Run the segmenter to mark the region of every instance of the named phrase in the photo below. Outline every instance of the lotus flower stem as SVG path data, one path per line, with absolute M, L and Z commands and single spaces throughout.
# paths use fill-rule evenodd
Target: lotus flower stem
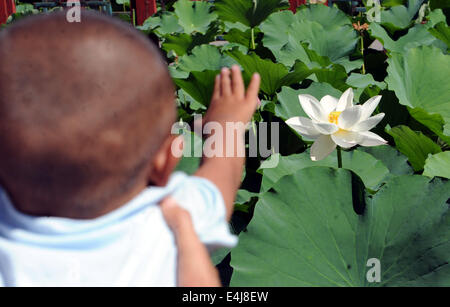
M 255 42 L 255 37 L 254 28 L 251 28 L 251 49 L 254 50 L 256 49 Z
M 363 59 L 362 70 L 362 74 L 364 75 L 366 74 L 364 58 L 364 39 L 363 32 L 360 32 L 361 49 L 362 59 Z
M 342 168 L 342 156 L 341 147 L 339 146 L 337 146 L 337 154 L 338 168 Z
M 254 136 L 256 137 L 257 133 L 257 130 L 255 118 L 253 116 L 251 123 L 252 128 Z

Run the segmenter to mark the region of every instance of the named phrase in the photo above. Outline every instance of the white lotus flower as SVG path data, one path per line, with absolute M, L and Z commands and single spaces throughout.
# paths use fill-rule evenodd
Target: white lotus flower
M 310 95 L 299 95 L 300 103 L 304 111 L 310 118 L 302 117 L 293 117 L 286 121 L 286 123 L 304 137 L 315 141 L 311 148 L 311 160 L 318 161 L 323 159 L 333 152 L 337 145 L 343 148 L 351 148 L 357 145 L 366 146 L 374 146 L 383 145 L 388 142 L 376 134 L 368 131 L 372 129 L 384 118 L 385 114 L 381 113 L 371 117 L 371 115 L 375 110 L 381 100 L 381 96 L 376 96 L 369 99 L 364 105 L 354 105 L 353 100 L 354 96 L 352 88 L 348 88 L 339 99 L 328 95 L 322 98 L 320 102 L 314 97 Z

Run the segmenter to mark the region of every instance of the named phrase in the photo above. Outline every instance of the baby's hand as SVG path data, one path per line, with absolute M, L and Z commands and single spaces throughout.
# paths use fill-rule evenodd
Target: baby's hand
M 196 233 L 189 213 L 178 205 L 174 199 L 169 197 L 162 201 L 160 205 L 165 221 L 174 234 L 177 246 L 178 253 L 177 266 L 177 285 L 180 287 L 219 287 L 221 285 L 218 273 L 211 260 L 208 252 L 206 248 L 199 239 Z
M 260 86 L 260 78 L 259 74 L 254 74 L 246 93 L 244 83 L 239 66 L 235 65 L 231 69 L 227 68 L 223 68 L 221 74 L 216 77 L 214 91 L 209 109 L 206 115 L 205 123 L 213 121 L 224 125 L 227 122 L 238 122 L 249 123 L 259 103 L 258 94 Z

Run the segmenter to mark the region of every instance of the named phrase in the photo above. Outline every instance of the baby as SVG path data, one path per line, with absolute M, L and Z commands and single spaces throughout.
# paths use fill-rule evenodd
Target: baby
M 191 177 L 173 171 L 178 162 L 171 149 L 176 137 L 169 133 L 176 118 L 174 88 L 167 67 L 157 49 L 141 34 L 126 24 L 92 12 L 83 11 L 82 23 L 68 23 L 64 12 L 27 18 L 0 32 L 0 285 L 7 286 L 174 286 L 177 282 L 177 250 L 174 236 L 164 218 L 159 203 L 169 196 L 189 213 L 196 233 L 202 242 L 211 248 L 236 245 L 236 238 L 229 232 L 227 221 L 232 213 L 235 195 L 240 183 L 244 160 L 240 157 L 204 157 L 200 169 Z M 228 122 L 249 122 L 257 106 L 260 77 L 255 74 L 246 92 L 239 66 L 224 70 L 217 78 L 211 103 L 204 122 L 216 122 L 223 126 Z M 245 142 L 243 130 L 235 142 Z M 223 151 L 230 144 L 223 140 Z

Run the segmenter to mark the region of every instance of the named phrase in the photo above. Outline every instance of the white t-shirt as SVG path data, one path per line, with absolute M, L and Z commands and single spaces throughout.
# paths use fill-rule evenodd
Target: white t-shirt
M 79 220 L 51 217 L 34 217 L 22 214 L 15 209 L 4 190 L 0 188 L 0 286 L 176 286 L 176 247 L 173 235 L 164 220 L 158 203 L 168 195 L 172 195 L 182 207 L 190 212 L 194 226 L 201 241 L 211 248 L 236 246 L 237 238 L 230 233 L 226 218 L 226 212 L 222 195 L 212 183 L 202 178 L 187 176 L 181 173 L 175 173 L 165 188 L 152 187 L 147 189 L 131 201 L 113 212 L 93 220 Z

